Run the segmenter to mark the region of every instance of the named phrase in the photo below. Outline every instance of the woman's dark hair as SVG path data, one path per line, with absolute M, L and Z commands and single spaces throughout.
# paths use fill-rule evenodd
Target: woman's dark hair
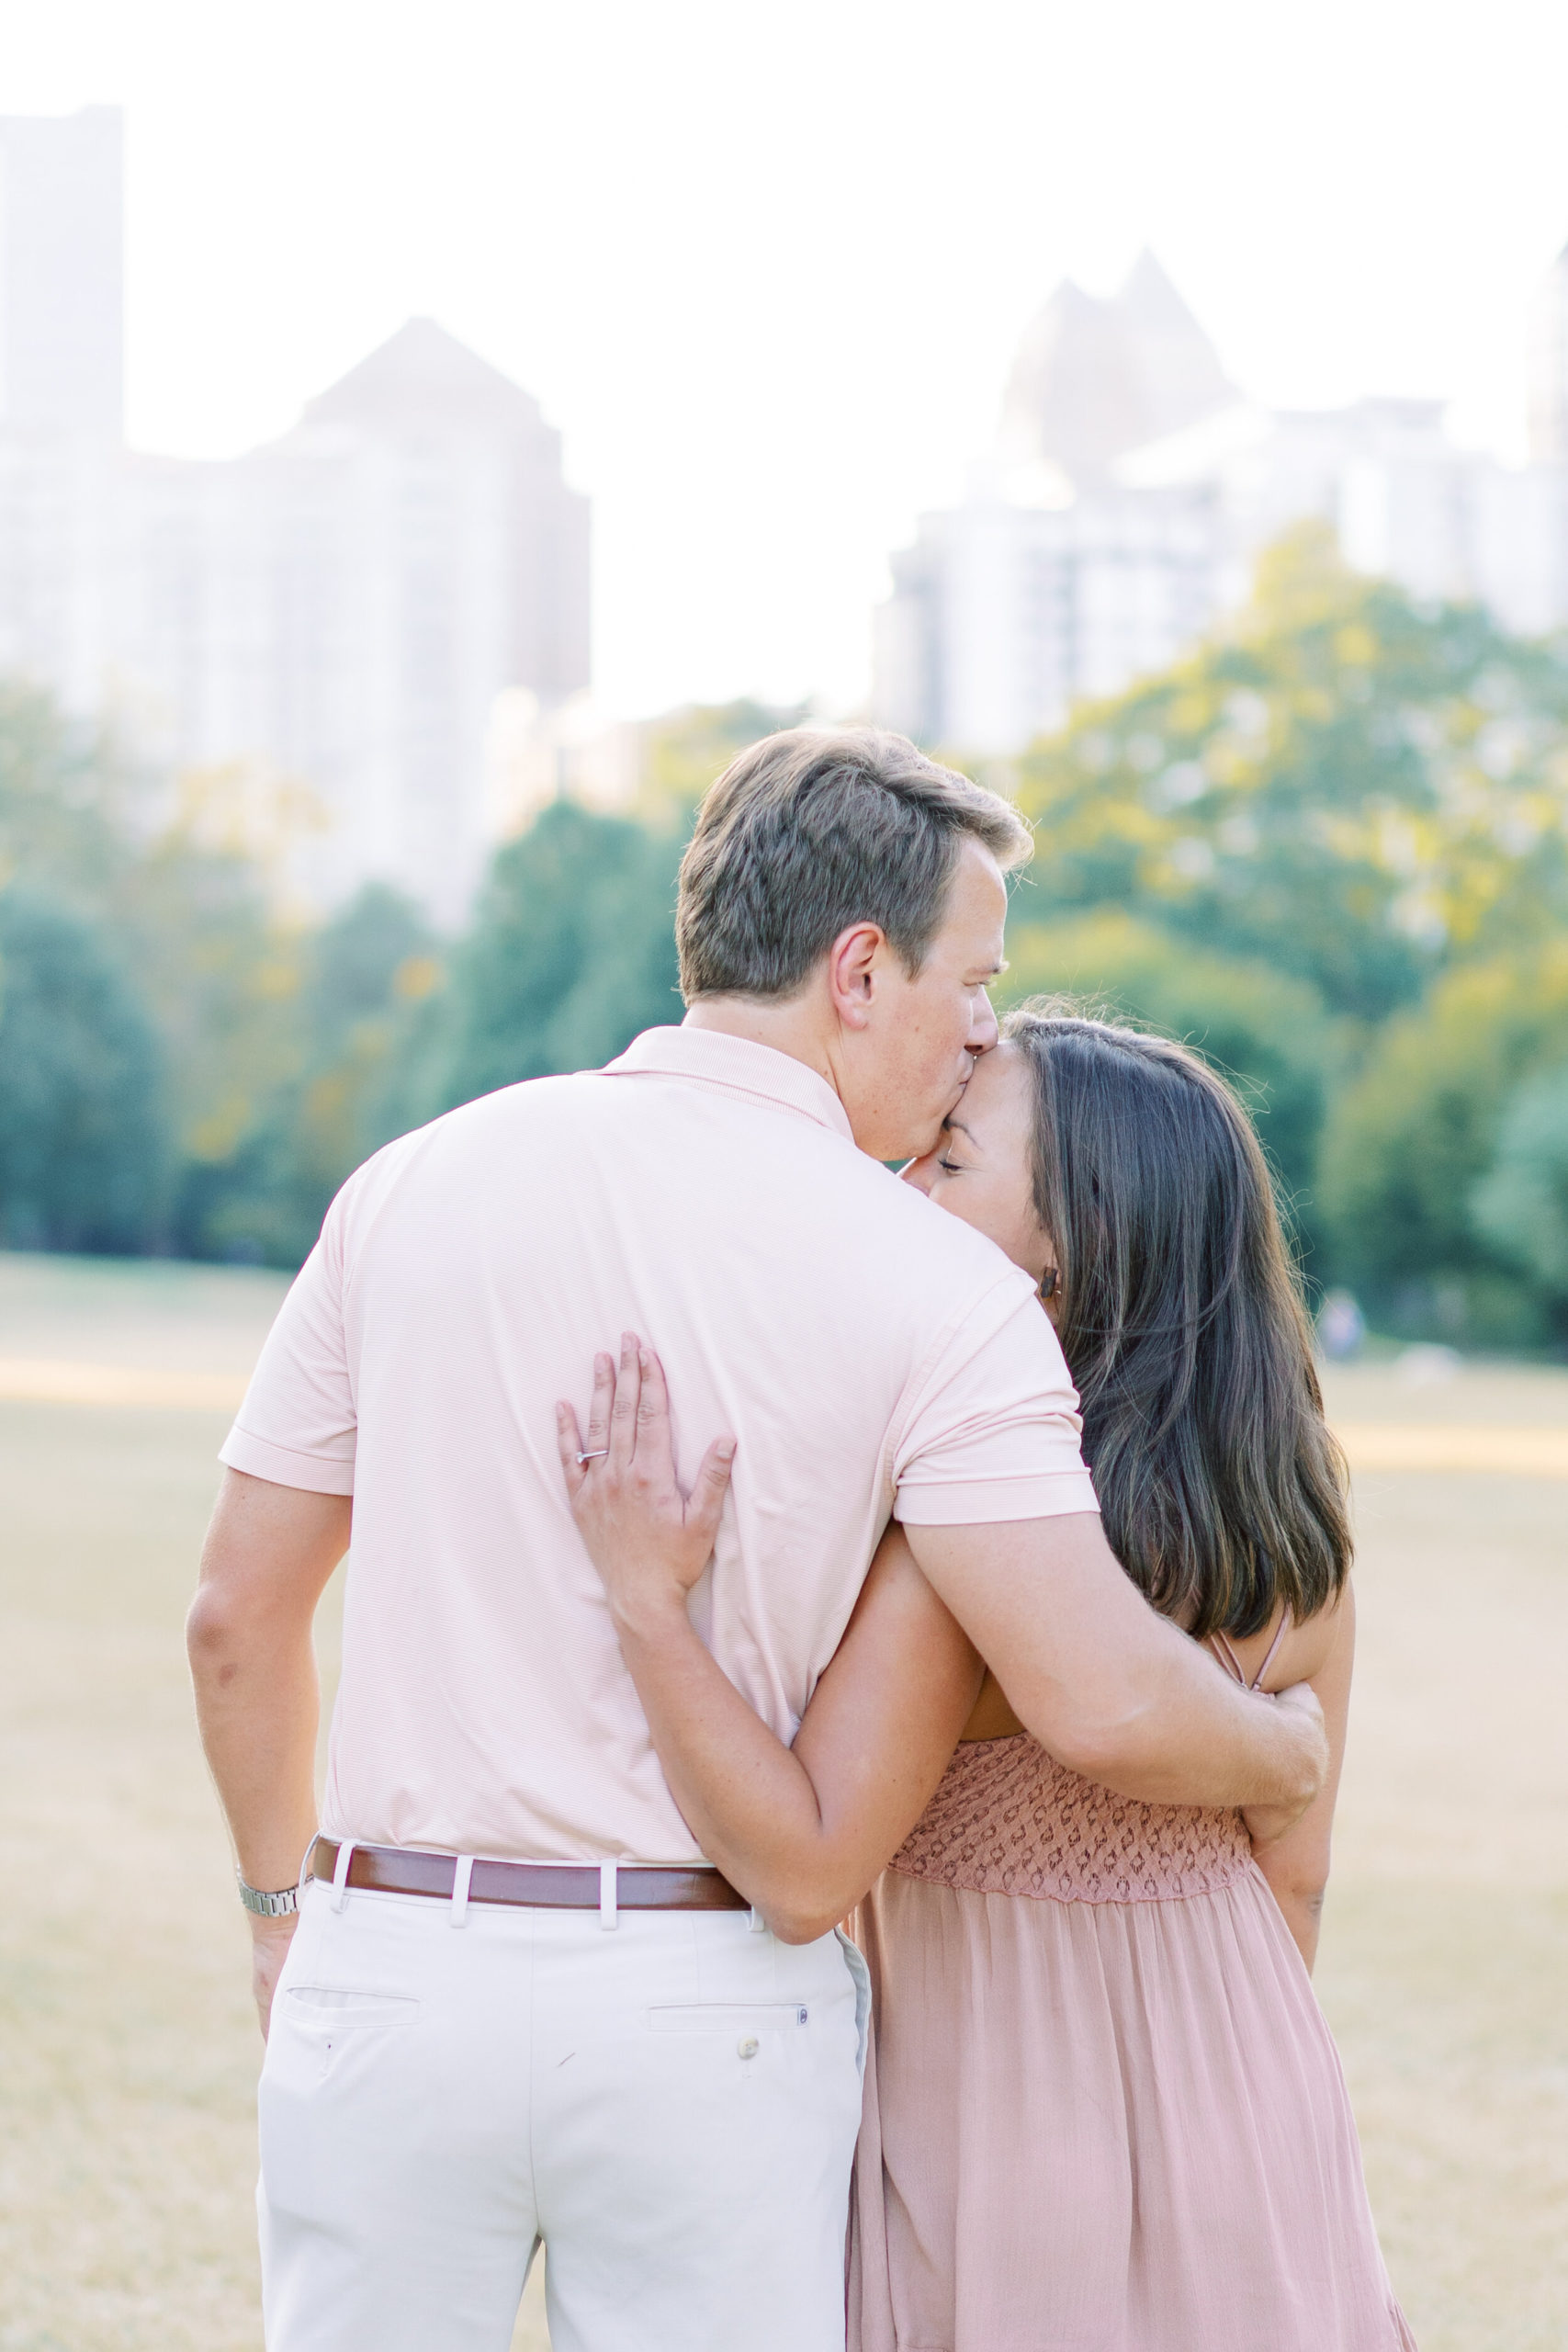
M 1243 1106 L 1224 1081 L 1181 1044 L 1088 1017 L 1062 1001 L 1033 1001 L 1005 1019 L 1002 1036 L 1027 1060 L 1034 1090 L 1032 1187 L 1037 1214 L 1057 1253 L 1061 1282 L 1059 1337 L 1081 1400 L 1085 1448 L 1111 1549 L 1152 1604 L 1199 1637 L 1218 1630 L 1242 1638 L 1264 1627 L 1282 1602 L 1298 1622 L 1324 1608 L 1341 1589 L 1352 1556 L 1342 1458 L 1325 1422 L 1307 1322 L 1259 1143 Z

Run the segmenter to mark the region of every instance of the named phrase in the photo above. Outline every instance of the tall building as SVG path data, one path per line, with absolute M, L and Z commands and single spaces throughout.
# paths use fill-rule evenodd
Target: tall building
M 1568 250 L 1565 246 L 1540 288 L 1532 308 L 1529 341 L 1529 437 L 1531 457 L 1540 463 L 1568 464 Z
M 1024 332 L 1007 389 L 995 455 L 973 467 L 962 505 L 920 518 L 914 545 L 891 558 L 895 594 L 875 616 L 873 706 L 882 721 L 918 737 L 982 753 L 1009 752 L 1061 718 L 1077 698 L 1116 692 L 1131 676 L 1161 667 L 1206 627 L 1216 606 L 1214 489 L 1201 478 L 1145 486 L 1122 479 L 1126 461 L 1142 449 L 1207 431 L 1239 401 L 1211 344 L 1153 256 L 1145 253 L 1116 296 L 1102 300 L 1064 283 Z
M 135 460 L 125 480 L 126 537 L 137 550 L 120 615 L 119 652 L 143 739 L 173 767 L 209 769 L 248 756 L 309 788 L 327 822 L 297 848 L 293 878 L 314 899 L 336 899 L 369 874 L 396 882 L 447 919 L 460 913 L 488 850 L 487 747 L 498 696 L 525 688 L 547 709 L 588 684 L 588 504 L 563 483 L 559 441 L 531 397 L 430 320 L 415 319 L 308 406 L 292 433 L 226 466 Z
M 1295 521 L 1320 516 L 1336 529 L 1348 561 L 1431 598 L 1483 601 L 1506 628 L 1535 635 L 1568 625 L 1568 254 L 1559 264 L 1538 309 L 1532 362 L 1532 465 L 1516 469 L 1457 447 L 1445 432 L 1441 402 L 1385 398 L 1327 412 L 1274 412 L 1250 401 L 1229 381 L 1209 340 L 1154 258 L 1145 254 L 1116 296 L 1101 301 L 1065 284 L 1025 331 L 1004 400 L 995 455 L 974 469 L 959 506 L 920 516 L 913 545 L 892 556 L 893 594 L 875 616 L 873 707 L 884 724 L 968 752 L 1006 754 L 1062 722 L 1077 701 L 1118 693 L 1137 676 L 1167 667 L 1220 614 L 1246 597 L 1258 551 Z
M 110 714 L 141 749 L 172 771 L 231 771 L 273 786 L 309 811 L 288 854 L 288 880 L 306 899 L 330 904 L 372 876 L 401 886 L 445 921 L 460 916 L 494 836 L 488 773 L 492 719 L 501 700 L 525 692 L 547 715 L 589 684 L 589 503 L 563 482 L 560 441 L 531 396 L 430 320 L 415 319 L 307 406 L 297 426 L 278 440 L 228 463 L 191 463 L 127 452 L 119 428 L 119 275 L 102 268 L 105 218 L 118 225 L 118 118 L 100 110 L 62 123 L 0 123 L 0 187 L 27 187 L 25 268 L 0 282 L 0 324 L 7 368 L 0 433 L 0 666 L 40 679 L 79 714 Z M 54 421 L 37 414 L 47 381 L 58 394 Z M 0 263 L 12 254 L 10 214 L 0 224 Z M 53 214 L 38 200 L 51 187 L 62 198 Z M 102 356 L 113 355 L 112 413 Z
M 914 546 L 891 558 L 895 594 L 874 616 L 874 702 L 878 720 L 919 740 L 981 754 L 1015 751 L 1085 695 L 1113 694 L 1133 675 L 1160 668 L 1206 627 L 1214 605 L 1212 518 L 1207 496 L 1180 487 L 1147 495 L 1110 484 L 1061 497 L 1049 477 L 984 466 L 974 468 L 962 506 L 921 517 Z
M 62 118 L 0 117 L 0 424 L 11 429 L 90 434 L 118 443 L 123 431 L 123 295 L 122 116 L 118 108 L 98 107 Z
M 1115 297 L 1099 300 L 1066 280 L 1023 333 L 1004 401 L 1000 438 L 1002 451 L 1014 460 L 1044 462 L 1076 483 L 1104 478 L 1116 458 L 1221 411 L 1238 399 L 1213 346 L 1153 254 L 1145 251 Z

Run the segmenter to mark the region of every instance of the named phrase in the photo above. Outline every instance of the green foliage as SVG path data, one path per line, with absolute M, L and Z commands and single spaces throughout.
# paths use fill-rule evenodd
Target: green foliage
M 645 731 L 642 786 L 636 813 L 657 829 L 688 832 L 696 806 L 707 789 L 739 752 L 768 734 L 799 726 L 808 716 L 809 705 L 771 706 L 747 696 L 720 706 L 691 706 L 651 722 Z
M 1568 1306 L 1568 1064 L 1560 1064 L 1528 1080 L 1511 1098 L 1501 1121 L 1494 1167 L 1472 1194 L 1473 1226 L 1503 1259 L 1520 1266 L 1559 1310 Z
M 385 886 L 371 885 L 319 932 L 299 943 L 289 970 L 286 1020 L 275 1022 L 270 1066 L 248 1065 L 264 1081 L 254 1093 L 234 1101 L 235 1119 L 197 1138 L 186 1168 L 178 1218 L 179 1244 L 191 1254 L 296 1264 L 309 1252 L 331 1198 L 348 1173 L 381 1143 L 418 1119 L 401 1115 L 411 1071 L 407 1048 L 425 1006 L 437 1000 L 444 972 L 427 925 L 411 903 Z
M 0 891 L 0 1236 L 9 1247 L 134 1251 L 156 1238 L 165 1169 L 161 1056 L 153 1026 L 130 981 L 86 919 L 46 897 L 15 888 Z
M 107 740 L 68 720 L 49 695 L 23 682 L 0 680 L 0 888 L 16 876 L 63 903 L 101 907 L 135 860 L 133 835 L 144 814 L 145 789 Z
M 673 938 L 673 906 L 682 838 L 561 801 L 548 805 L 530 830 L 498 853 L 478 904 L 472 928 L 453 956 L 449 1046 L 441 1080 L 442 1107 L 536 1075 L 603 1065 L 644 1027 L 681 1020 Z
M 1476 607 L 1425 606 L 1392 585 L 1350 574 L 1318 527 L 1296 532 L 1265 560 L 1249 609 L 1188 659 L 1111 702 L 1087 707 L 1021 763 L 1018 797 L 1037 827 L 1038 857 L 1017 892 L 1009 953 L 1028 983 L 1096 988 L 1269 1089 L 1263 1133 L 1298 1209 L 1318 1276 L 1354 1283 L 1385 1325 L 1472 1340 L 1539 1340 L 1545 1296 L 1540 1262 L 1504 1242 L 1502 1177 L 1484 1224 L 1470 1204 L 1493 1162 L 1509 1095 L 1543 1060 L 1568 1051 L 1568 648 L 1510 640 Z M 1269 980 L 1306 989 L 1296 1010 L 1269 1011 Z
M 218 808 L 225 778 L 186 778 L 177 793 L 131 768 L 110 739 L 69 723 L 47 697 L 28 686 L 0 684 L 0 882 L 8 871 L 85 923 L 110 967 L 129 975 L 159 1041 L 162 1074 L 155 1112 L 162 1131 L 160 1156 L 175 1172 L 158 1229 L 160 1247 L 204 1250 L 209 1243 L 190 1202 L 210 1172 L 234 1160 L 301 1056 L 302 934 L 274 912 L 266 874 Z M 118 1213 L 105 1230 L 124 1235 Z
M 548 804 L 527 831 L 497 852 L 467 933 L 451 956 L 451 988 L 409 1038 L 411 1072 L 396 1107 L 404 1125 L 508 1083 L 551 1072 L 602 1066 L 643 1029 L 682 1018 L 673 938 L 676 876 L 697 802 L 738 752 L 767 733 L 800 723 L 806 707 L 782 708 L 743 699 L 723 706 L 692 706 L 651 723 L 644 734 L 642 786 L 627 816 L 604 816 L 567 799 Z
M 1336 1026 L 1311 984 L 1275 973 L 1266 964 L 1211 955 L 1116 910 L 1053 923 L 1020 922 L 1015 913 L 1001 1001 L 1011 1004 L 1038 992 L 1070 995 L 1111 1018 L 1125 1017 L 1185 1041 L 1238 1086 L 1257 1122 L 1277 1179 L 1282 1209 L 1310 1253 L 1315 1225 L 1312 1199 L 1318 1140 L 1329 1085 L 1337 1073 L 1341 1052 Z
M 1504 637 L 1477 607 L 1424 608 L 1392 585 L 1354 576 L 1340 564 L 1325 534 L 1314 526 L 1283 543 L 1261 567 L 1256 600 L 1237 626 L 1114 702 L 1083 708 L 1060 736 L 1035 747 L 1021 763 L 1019 799 L 1040 831 L 1034 880 L 1040 909 L 1117 905 L 1176 934 L 1311 981 L 1332 1011 L 1374 1023 L 1417 999 L 1432 976 L 1453 957 L 1548 935 L 1568 912 L 1568 653 Z
M 1005 997 L 1068 992 L 1185 1039 L 1237 1082 L 1253 1110 L 1314 1278 L 1354 1284 L 1382 1328 L 1518 1343 L 1568 1333 L 1568 650 L 1509 639 L 1476 609 L 1432 606 L 1346 571 L 1322 532 L 1302 531 L 1269 556 L 1248 611 L 1168 673 L 1085 710 L 1019 763 L 1017 786 L 1040 849 L 1014 892 Z M 310 813 L 284 782 L 246 768 L 168 783 L 148 777 L 28 687 L 0 687 L 0 1218 L 12 1239 L 299 1262 L 337 1184 L 378 1144 L 460 1101 L 532 1075 L 603 1064 L 643 1027 L 681 1019 L 671 926 L 678 863 L 698 798 L 740 748 L 806 714 L 747 702 L 678 711 L 643 729 L 643 786 L 616 817 L 557 800 L 496 854 L 463 936 L 441 943 L 396 893 L 373 888 L 323 923 L 280 915 L 276 856 Z
M 220 1163 L 236 1149 L 303 1051 L 300 1002 L 307 943 L 299 927 L 279 922 L 270 904 L 264 876 L 240 855 L 204 854 L 179 831 L 158 836 L 122 880 L 104 912 L 104 925 L 135 971 L 167 1046 L 174 1147 L 180 1157 L 203 1166 Z
M 1459 966 L 1437 983 L 1426 1002 L 1388 1023 L 1354 1080 L 1337 1099 L 1325 1122 L 1319 1189 L 1338 1269 L 1373 1301 L 1390 1303 L 1411 1326 L 1450 1322 L 1461 1336 L 1528 1337 L 1534 1318 L 1506 1258 L 1497 1252 L 1495 1224 L 1482 1230 L 1471 1216 L 1472 1195 L 1494 1161 L 1508 1099 L 1529 1072 L 1568 1056 L 1568 941 L 1560 939 L 1532 952 Z

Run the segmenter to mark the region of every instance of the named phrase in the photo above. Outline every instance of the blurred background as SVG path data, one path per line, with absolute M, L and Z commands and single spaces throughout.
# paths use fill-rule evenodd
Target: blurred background
M 195 0 L 0 0 L 0 1605 L 15 1673 L 6 1844 L 30 1894 L 0 1933 L 0 2352 L 254 2345 L 242 1949 L 173 1642 L 230 1405 L 336 1185 L 386 1139 L 498 1084 L 604 1061 L 645 1025 L 676 1019 L 673 877 L 699 795 L 737 750 L 779 725 L 886 724 L 1017 797 L 1039 836 L 1012 902 L 1007 995 L 1067 988 L 1187 1038 L 1243 1083 L 1295 1233 L 1359 1487 L 1368 1659 L 1323 1993 L 1347 2051 L 1393 2267 L 1424 2347 L 1520 2352 L 1568 2344 L 1562 2230 L 1568 2055 L 1549 1989 L 1563 1965 L 1565 1759 L 1547 1663 L 1562 1623 L 1568 1313 L 1568 20 L 1522 0 L 1258 6 L 795 0 L 792 7 L 541 0 L 278 0 L 263 17 Z M 200 1961 L 161 1894 L 168 1873 L 202 1920 Z

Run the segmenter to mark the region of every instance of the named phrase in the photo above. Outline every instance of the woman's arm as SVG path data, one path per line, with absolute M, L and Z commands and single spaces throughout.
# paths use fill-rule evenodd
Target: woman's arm
M 1319 1666 L 1307 1679 L 1323 1709 L 1329 1747 L 1328 1769 L 1319 1794 L 1293 1827 L 1278 1838 L 1266 1842 L 1253 1838 L 1255 1858 L 1269 1883 L 1310 1973 L 1315 1959 L 1325 1894 L 1329 1873 L 1332 1823 L 1345 1751 L 1355 1644 L 1355 1608 L 1352 1589 L 1347 1584 L 1327 1624 L 1328 1639 Z M 1280 1671 L 1292 1672 L 1287 1657 Z
M 753 1904 L 785 1942 L 808 1942 L 829 1930 L 863 1894 L 919 1818 L 942 1776 L 976 1695 L 983 1669 L 977 1655 L 916 1566 L 899 1531 L 888 1529 L 838 1651 L 819 1680 L 792 1749 L 786 1748 L 723 1673 L 689 1623 L 686 1599 L 710 1557 L 735 1448 L 726 1440 L 710 1448 L 689 1499 L 675 1482 L 667 1393 L 660 1362 L 629 1335 L 623 1344 L 619 1377 L 610 1356 L 597 1357 L 587 1449 L 607 1449 L 604 1459 L 581 1465 L 576 1414 L 564 1403 L 558 1409 L 559 1447 L 575 1519 L 604 1582 L 620 1642 L 670 1787 L 703 1851 Z

